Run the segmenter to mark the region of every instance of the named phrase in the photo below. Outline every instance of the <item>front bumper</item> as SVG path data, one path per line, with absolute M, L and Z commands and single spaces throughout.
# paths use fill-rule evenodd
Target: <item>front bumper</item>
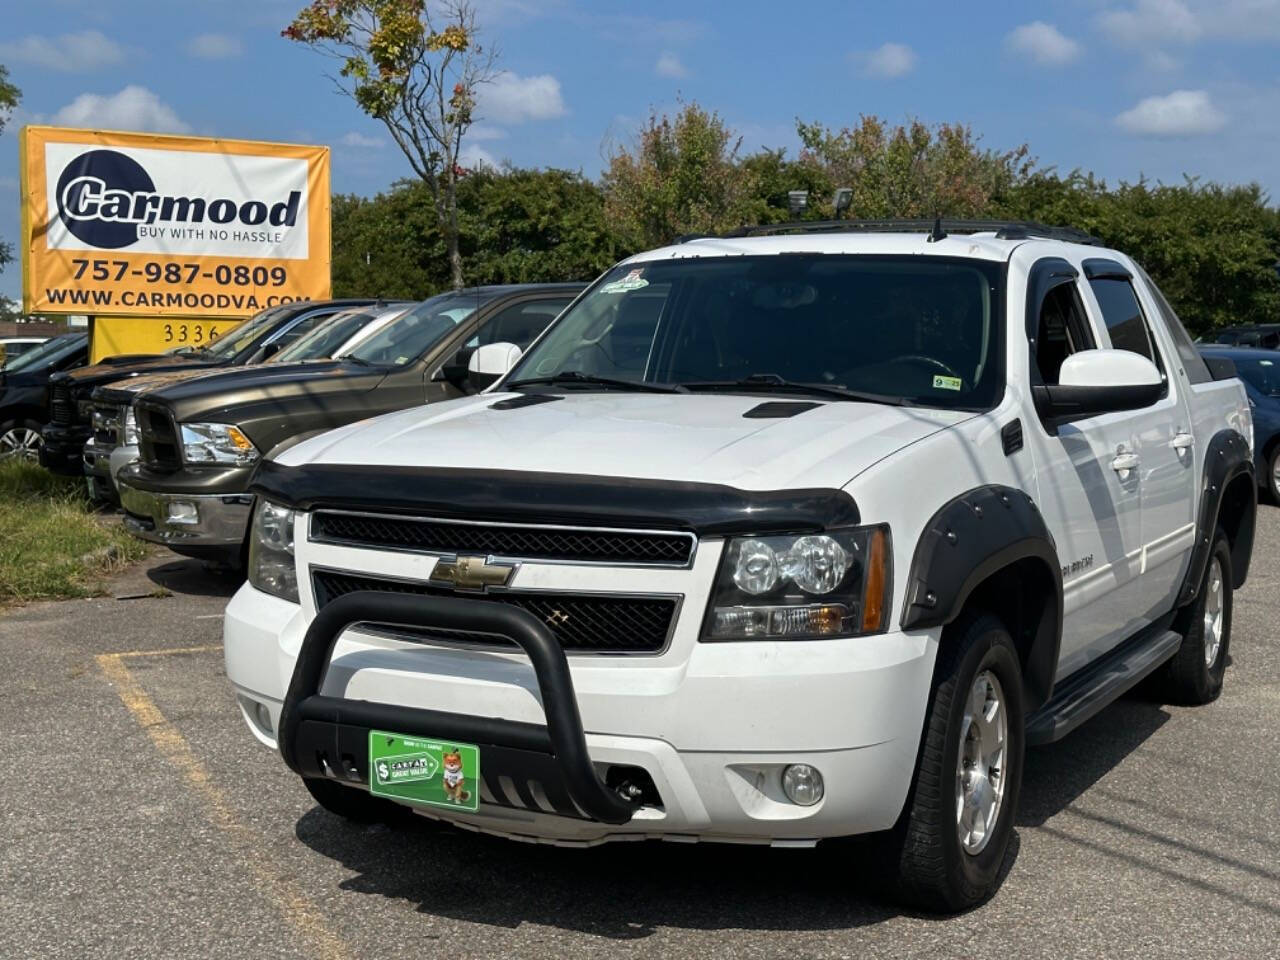
M 254 498 L 249 494 L 212 494 L 170 493 L 141 489 L 130 484 L 127 475 L 115 477 L 121 503 L 125 511 L 124 526 L 134 535 L 142 539 L 167 546 L 180 553 L 204 559 L 238 559 L 248 526 Z
M 914 768 L 936 647 L 935 635 L 924 632 L 808 643 L 697 644 L 657 658 L 568 657 L 573 695 L 591 765 L 600 780 L 611 767 L 640 768 L 650 777 L 661 802 L 640 806 L 624 821 L 560 815 L 555 791 L 511 775 L 501 784 L 481 784 L 481 809 L 475 814 L 429 808 L 420 811 L 471 828 L 519 838 L 577 845 L 645 837 L 792 844 L 889 828 L 902 810 Z M 286 694 L 317 641 L 306 639 L 311 624 L 302 608 L 244 586 L 228 605 L 224 622 L 226 666 L 245 720 L 259 740 L 279 750 L 305 775 L 332 775 L 362 790 L 369 727 L 452 738 L 481 745 L 482 771 L 489 743 L 503 749 L 494 723 L 549 731 L 549 716 L 563 698 L 549 689 L 527 656 L 417 644 L 362 627 L 340 632 L 324 681 L 301 711 L 297 695 L 286 709 Z M 781 789 L 781 770 L 790 763 L 808 763 L 820 769 L 827 789 L 821 802 L 805 808 L 789 802 Z M 300 721 L 328 720 L 299 739 Z
M 47 424 L 42 429 L 42 444 L 39 455 L 39 461 L 41 465 L 52 472 L 62 475 L 76 477 L 83 476 L 83 452 L 85 444 L 91 439 L 91 430 L 86 426 L 75 425 L 69 426 L 61 426 L 54 424 Z

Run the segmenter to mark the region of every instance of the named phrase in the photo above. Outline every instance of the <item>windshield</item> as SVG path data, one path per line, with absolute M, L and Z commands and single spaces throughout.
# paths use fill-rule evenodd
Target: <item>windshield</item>
M 385 316 L 386 311 L 380 307 L 378 310 L 355 310 L 339 313 L 321 322 L 319 326 L 271 358 L 268 362 L 275 363 L 331 358 L 333 353 L 377 317 Z
M 1280 397 L 1280 357 L 1275 360 L 1267 358 L 1248 358 L 1237 356 L 1233 358 L 1238 376 L 1265 396 Z
M 277 306 L 263 311 L 232 329 L 208 346 L 200 350 L 197 356 L 215 360 L 229 360 L 251 345 L 271 328 L 283 313 L 289 310 L 290 306 Z
M 768 386 L 771 392 L 785 392 L 790 384 L 817 385 L 836 395 L 843 390 L 893 401 L 945 407 L 986 408 L 999 399 L 1003 378 L 999 339 L 1003 271 L 998 263 L 937 257 L 861 256 L 800 254 L 779 256 L 691 257 L 615 267 L 551 327 L 514 369 L 506 383 L 560 376 L 582 383 L 588 378 L 720 388 L 749 393 Z
M 56 364 L 84 345 L 87 336 L 83 334 L 73 334 L 56 337 L 14 358 L 3 367 L 7 373 L 14 373 L 24 370 L 41 369 Z
M 393 320 L 375 334 L 352 349 L 345 355 L 367 363 L 403 366 L 416 360 L 471 316 L 478 307 L 477 294 L 464 292 L 441 295 L 427 300 L 411 308 Z

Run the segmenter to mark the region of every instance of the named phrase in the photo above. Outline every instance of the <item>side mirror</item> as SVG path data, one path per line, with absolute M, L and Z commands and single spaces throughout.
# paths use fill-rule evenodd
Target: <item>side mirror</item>
M 522 349 L 515 344 L 503 342 L 484 345 L 478 348 L 472 353 L 468 363 L 468 384 L 473 391 L 478 393 L 490 386 L 513 368 L 522 356 Z
M 277 354 L 282 348 L 283 344 L 279 341 L 274 341 L 263 346 L 260 356 L 259 362 L 265 362 Z
M 447 382 L 460 391 L 466 392 L 469 388 L 469 361 L 477 348 L 464 347 L 456 352 L 450 359 L 446 361 L 432 378 L 436 382 Z
M 1061 365 L 1058 385 L 1039 385 L 1032 388 L 1034 404 L 1042 419 L 1048 424 L 1058 424 L 1112 412 L 1137 409 L 1149 406 L 1158 401 L 1165 391 L 1165 385 L 1158 369 L 1149 359 L 1130 351 L 1114 349 L 1093 349 L 1072 354 Z

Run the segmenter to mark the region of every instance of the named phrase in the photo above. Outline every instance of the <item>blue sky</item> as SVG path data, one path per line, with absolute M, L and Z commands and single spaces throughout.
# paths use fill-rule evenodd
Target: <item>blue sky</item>
M 605 0 L 477 0 L 486 39 L 500 48 L 503 73 L 485 92 L 469 150 L 474 158 L 599 172 L 613 143 L 627 142 L 650 109 L 672 110 L 682 98 L 719 111 L 749 146 L 795 147 L 795 118 L 845 126 L 864 112 L 889 118 L 968 122 L 990 147 L 1028 145 L 1044 166 L 1091 169 L 1111 180 L 1146 177 L 1178 182 L 1184 173 L 1226 182 L 1258 181 L 1280 201 L 1280 0 L 1061 0 L 1057 3 L 845 2 L 734 0 L 628 3 Z M 18 239 L 17 127 L 30 122 L 176 132 L 332 145 L 334 191 L 373 194 L 410 172 L 379 126 L 329 87 L 325 59 L 278 36 L 303 0 L 10 0 L 0 41 L 0 58 L 23 91 L 23 105 L 0 140 L 0 237 Z M 14 264 L 0 276 L 0 294 L 18 295 L 19 271 Z

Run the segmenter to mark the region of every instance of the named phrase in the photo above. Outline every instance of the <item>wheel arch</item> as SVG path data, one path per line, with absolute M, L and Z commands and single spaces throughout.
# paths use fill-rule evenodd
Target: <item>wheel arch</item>
M 1253 547 L 1257 502 L 1257 483 L 1254 463 L 1248 443 L 1240 432 L 1233 429 L 1224 429 L 1215 434 L 1207 446 L 1196 523 L 1196 539 L 1176 606 L 1181 607 L 1195 600 L 1210 553 L 1215 532 L 1220 525 L 1226 532 L 1231 551 L 1233 589 L 1239 589 L 1247 580 Z
M 1022 662 L 1028 712 L 1037 708 L 1050 697 L 1057 667 L 1062 629 L 1063 600 L 1061 571 L 1054 541 L 1032 499 L 1024 492 L 1002 485 L 987 485 L 965 492 L 945 504 L 931 517 L 917 543 L 908 577 L 906 599 L 900 623 L 905 630 L 949 625 L 967 609 L 979 606 L 1001 617 L 1012 634 Z

